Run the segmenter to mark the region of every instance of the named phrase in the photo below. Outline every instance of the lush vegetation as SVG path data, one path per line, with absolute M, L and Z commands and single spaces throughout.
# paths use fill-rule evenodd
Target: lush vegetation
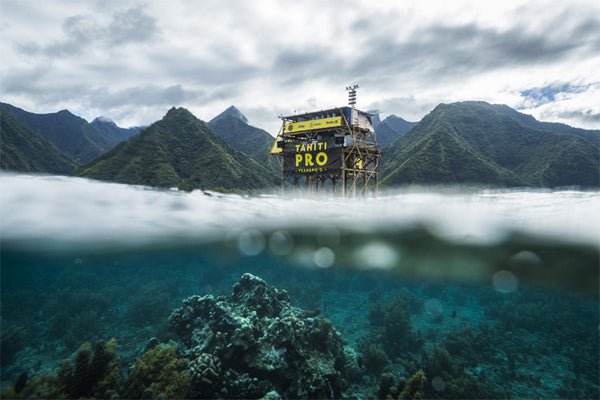
M 206 124 L 184 109 L 172 109 L 163 120 L 142 131 L 138 128 L 122 129 L 106 118 L 98 118 L 91 124 L 65 110 L 52 114 L 34 114 L 0 102 L 4 110 L 2 116 L 2 169 L 33 172 L 68 173 L 81 163 L 75 175 L 118 182 L 185 189 L 208 188 L 230 191 L 262 190 L 278 183 L 280 168 L 277 158 L 268 156 L 274 139 L 267 131 L 249 125 L 244 115 L 233 106 Z M 540 122 L 505 105 L 493 105 L 483 102 L 462 102 L 450 104 L 441 104 L 416 124 L 391 115 L 376 126 L 378 143 L 384 152 L 380 173 L 382 185 L 393 186 L 407 184 L 479 184 L 501 186 L 525 186 L 548 187 L 569 186 L 600 187 L 600 131 L 573 128 L 563 124 Z
M 46 114 L 37 114 L 31 113 L 5 103 L 0 103 L 18 122 L 54 144 L 60 150 L 79 163 L 89 162 L 94 158 L 111 147 L 111 143 L 99 132 L 84 119 L 74 115 L 67 110 L 63 110 L 56 113 Z
M 386 146 L 410 130 L 415 124 L 414 122 L 410 122 L 394 115 L 390 115 L 382 121 L 375 127 L 377 142 L 379 146 Z
M 197 188 L 220 188 L 228 190 L 239 189 L 262 189 L 275 185 L 277 177 L 263 166 L 247 155 L 235 150 L 230 146 L 206 124 L 196 118 L 184 108 L 172 108 L 164 118 L 91 162 L 78 168 L 73 174 L 80 176 L 123 183 L 148 185 L 158 187 L 178 187 L 189 190 Z
M 276 175 L 280 174 L 281 169 L 275 157 L 269 157 L 269 153 L 275 140 L 273 136 L 261 129 L 249 125 L 241 119 L 232 115 L 228 115 L 209 123 L 210 127 L 222 137 L 231 146 L 235 149 L 251 156 L 258 162 L 264 165 Z
M 3 170 L 9 170 L 23 172 L 41 172 L 61 174 L 67 174 L 74 169 L 76 165 L 74 161 L 60 151 L 52 144 L 16 121 L 1 105 L 0 107 L 0 120 L 1 124 L 0 135 L 0 168 Z
M 138 133 L 142 128 L 140 127 L 122 128 L 118 126 L 112 121 L 106 118 L 100 117 L 93 120 L 90 125 L 94 127 L 98 131 L 110 142 L 111 146 L 113 146 L 120 142 L 125 140 Z
M 576 185 L 596 187 L 600 185 L 600 149 L 594 138 L 600 138 L 600 132 L 573 129 L 569 131 L 565 125 L 540 123 L 505 106 L 495 106 L 482 102 L 463 102 L 450 104 L 441 104 L 404 135 L 396 140 L 384 149 L 386 153 L 382 170 L 385 184 L 392 185 L 411 183 L 476 183 L 506 186 L 522 185 L 548 187 Z M 538 129 L 551 128 L 556 125 L 561 132 Z

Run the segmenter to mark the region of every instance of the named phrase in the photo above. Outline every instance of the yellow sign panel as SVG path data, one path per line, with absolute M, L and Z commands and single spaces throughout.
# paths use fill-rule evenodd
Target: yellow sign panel
M 278 154 L 282 152 L 283 151 L 282 147 L 283 143 L 283 139 L 281 137 L 282 133 L 282 129 L 280 127 L 280 130 L 277 135 L 276 139 L 271 149 L 270 154 Z
M 333 117 L 321 119 L 290 123 L 286 124 L 285 131 L 288 133 L 293 133 L 297 132 L 313 130 L 329 128 L 343 125 L 342 124 L 342 116 Z

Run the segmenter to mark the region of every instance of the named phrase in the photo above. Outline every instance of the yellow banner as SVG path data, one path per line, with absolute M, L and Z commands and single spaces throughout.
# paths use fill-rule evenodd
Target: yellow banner
M 288 133 L 295 133 L 297 132 L 313 130 L 329 128 L 339 126 L 341 126 L 342 122 L 342 118 L 340 115 L 339 117 L 335 117 L 313 120 L 291 123 L 286 124 L 285 131 Z
M 283 143 L 283 139 L 281 137 L 282 133 L 282 129 L 280 128 L 270 152 L 270 154 L 278 154 L 282 152 L 283 151 L 282 147 Z

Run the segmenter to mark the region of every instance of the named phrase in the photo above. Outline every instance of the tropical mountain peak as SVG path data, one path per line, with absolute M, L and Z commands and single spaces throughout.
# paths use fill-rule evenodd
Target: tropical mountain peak
M 188 109 L 172 107 L 161 120 L 144 129 L 142 134 L 136 135 L 121 143 L 91 162 L 78 168 L 73 174 L 90 178 L 134 184 L 142 184 L 159 187 L 178 187 L 189 190 L 199 188 L 222 188 L 227 190 L 242 189 L 240 190 L 262 189 L 274 186 L 277 180 L 276 175 L 247 155 L 235 150 L 207 124 L 197 118 Z
M 96 118 L 91 122 L 97 122 L 109 124 L 114 124 L 116 125 L 113 120 L 107 117 L 103 116 L 100 116 Z
M 196 118 L 195 117 L 190 111 L 185 108 L 181 107 L 177 108 L 178 107 L 171 107 L 173 108 L 169 109 L 165 116 L 163 117 L 163 121 L 164 119 L 175 118 L 173 117 L 179 118 L 183 116 Z
M 244 114 L 239 111 L 236 107 L 232 105 L 224 111 L 215 117 L 209 123 L 213 123 L 229 115 L 239 119 L 246 123 L 248 123 L 248 121 Z
M 512 186 L 517 185 L 552 187 L 576 185 L 587 187 L 598 187 L 598 152 L 599 132 L 582 130 L 558 124 L 540 122 L 531 117 L 506 107 L 479 101 L 467 101 L 448 104 L 440 104 L 405 134 L 390 144 L 386 149 L 387 164 L 383 169 L 384 183 L 391 185 L 410 183 L 475 183 Z M 439 134 L 441 128 L 445 135 Z
M 43 114 L 34 114 L 8 104 L 2 103 L 2 107 L 12 115 L 14 119 L 24 126 L 52 143 L 61 151 L 77 162 L 88 162 L 111 147 L 111 143 L 107 139 L 84 119 L 71 113 L 69 110 L 62 110 L 55 113 Z

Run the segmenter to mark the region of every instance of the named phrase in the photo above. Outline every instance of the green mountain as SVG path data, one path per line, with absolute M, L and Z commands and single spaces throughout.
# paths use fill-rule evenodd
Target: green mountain
M 244 114 L 240 111 L 233 105 L 209 121 L 209 124 L 215 123 L 216 121 L 227 116 L 232 116 L 238 119 L 239 119 L 245 123 L 248 123 L 248 121 Z
M 92 126 L 105 137 L 112 146 L 113 146 L 122 141 L 127 139 L 141 131 L 142 127 L 122 128 L 116 125 L 113 121 L 108 118 L 104 117 L 99 117 L 95 119 L 89 124 Z
M 521 113 L 505 105 L 492 105 L 492 107 L 499 112 L 510 116 L 522 124 L 538 130 L 549 131 L 560 133 L 574 134 L 587 139 L 600 146 L 600 130 L 587 130 L 579 128 L 575 128 L 565 124 L 559 123 L 542 122 L 535 119 L 533 116 Z
M 209 124 L 212 129 L 216 132 L 231 146 L 235 149 L 249 155 L 276 175 L 281 174 L 281 168 L 276 157 L 269 157 L 269 153 L 273 145 L 275 138 L 267 132 L 263 130 L 249 125 L 243 120 L 236 116 L 229 114 L 212 120 Z
M 521 185 L 549 187 L 578 185 L 600 187 L 600 149 L 596 142 L 599 133 L 561 126 L 559 132 L 548 130 L 556 125 L 536 121 L 505 106 L 491 105 L 484 102 L 461 102 L 439 105 L 408 132 L 384 148 L 385 154 L 381 172 L 383 177 L 382 184 L 391 185 L 410 183 L 460 183 L 465 182 L 508 186 Z
M 53 144 L 16 121 L 10 113 L 0 106 L 0 169 L 5 170 L 24 172 L 35 172 L 61 174 L 69 174 L 76 166 L 75 162 L 59 150 Z
M 79 163 L 88 162 L 113 146 L 107 139 L 84 119 L 74 115 L 67 110 L 63 110 L 56 113 L 46 114 L 34 114 L 8 104 L 0 103 L 17 121 L 31 130 L 53 143 L 56 147 Z
M 78 168 L 73 174 L 96 179 L 132 184 L 139 184 L 160 187 L 172 187 L 176 186 L 189 189 L 201 188 L 205 189 L 220 188 L 231 190 L 237 189 L 246 190 L 273 187 L 277 181 L 276 177 L 263 166 L 247 155 L 235 150 L 206 124 L 195 117 L 187 110 L 182 108 L 171 108 L 163 119 L 142 130 L 140 133 L 121 143 L 91 162 Z
M 378 146 L 382 147 L 389 144 L 410 130 L 416 123 L 407 121 L 394 115 L 390 115 L 382 121 L 378 122 L 375 127 L 376 137 Z

